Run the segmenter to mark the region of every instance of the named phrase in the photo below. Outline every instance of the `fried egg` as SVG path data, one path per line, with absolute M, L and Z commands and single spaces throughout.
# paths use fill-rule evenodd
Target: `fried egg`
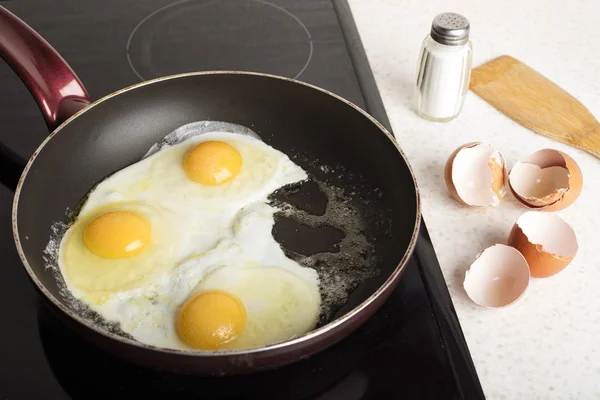
M 140 161 L 115 173 L 100 183 L 89 195 L 76 220 L 62 238 L 59 255 L 60 271 L 70 292 L 108 321 L 118 323 L 123 331 L 143 343 L 176 349 L 223 350 L 262 346 L 299 336 L 314 328 L 320 312 L 319 277 L 314 269 L 303 267 L 287 257 L 271 234 L 275 209 L 266 203 L 268 195 L 280 187 L 307 179 L 307 174 L 284 154 L 251 135 L 228 132 L 203 132 L 198 135 L 189 134 L 183 142 L 163 146 Z
M 227 264 L 213 270 L 202 279 L 179 310 L 176 320 L 176 330 L 181 340 L 189 346 L 202 349 L 235 349 L 261 346 L 294 338 L 312 329 L 317 324 L 320 308 L 319 281 L 315 269 L 300 266 L 286 257 L 278 244 L 270 234 L 274 221 L 272 208 L 264 204 L 258 203 L 249 206 L 239 213 L 234 224 L 232 240 L 239 251 L 227 258 Z M 210 306 L 229 310 L 216 314 Z M 243 305 L 243 312 L 233 305 L 237 303 Z M 199 259 L 188 262 L 203 262 Z
M 79 218 L 64 237 L 61 248 L 61 259 L 62 271 L 65 279 L 74 290 L 90 298 L 105 295 L 112 292 L 127 290 L 141 285 L 161 273 L 173 267 L 177 260 L 181 245 L 178 232 L 174 226 L 173 214 L 167 210 L 152 204 L 139 202 L 115 202 L 95 208 L 80 214 Z
M 170 209 L 211 211 L 238 210 L 246 204 L 263 199 L 274 190 L 287 184 L 305 179 L 306 173 L 295 166 L 287 156 L 254 137 L 226 132 L 210 132 L 189 139 L 183 142 L 170 146 L 165 146 L 159 151 L 133 165 L 118 172 L 100 184 L 94 191 L 99 197 L 116 192 L 128 201 L 149 201 Z M 89 203 L 93 204 L 93 199 L 89 199 Z
M 318 288 L 310 271 L 297 270 L 293 272 L 274 266 L 243 267 L 237 266 L 227 266 L 215 270 L 200 282 L 195 292 L 181 307 L 176 319 L 176 329 L 179 336 L 188 346 L 201 349 L 233 349 L 257 347 L 294 338 L 312 329 L 318 320 L 320 303 Z M 206 301 L 206 296 L 213 296 L 212 300 Z M 240 305 L 229 306 L 236 303 Z

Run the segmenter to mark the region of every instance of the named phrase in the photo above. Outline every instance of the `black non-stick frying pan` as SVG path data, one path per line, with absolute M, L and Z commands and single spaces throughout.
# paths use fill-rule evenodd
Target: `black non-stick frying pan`
M 125 88 L 90 104 L 83 85 L 61 57 L 38 35 L 22 21 L 0 6 L 0 53 L 22 79 L 36 99 L 52 132 L 31 157 L 18 184 L 13 207 L 13 227 L 16 246 L 28 275 L 58 316 L 75 331 L 107 350 L 132 361 L 157 368 L 208 375 L 218 375 L 249 372 L 284 365 L 309 356 L 341 340 L 364 322 L 379 308 L 395 287 L 413 250 L 420 222 L 419 198 L 413 174 L 403 154 L 390 135 L 377 121 L 355 105 L 325 90 L 292 79 L 255 73 L 227 71 L 209 71 L 164 77 Z M 250 127 L 268 144 L 287 154 L 315 179 L 345 190 L 364 221 L 364 234 L 373 247 L 375 260 L 373 273 L 359 284 L 334 316 L 309 333 L 288 341 L 250 350 L 210 352 L 182 351 L 153 347 L 102 329 L 70 305 L 60 292 L 56 275 L 45 267 L 44 250 L 49 240 L 53 222 L 65 220 L 66 209 L 73 209 L 95 184 L 111 174 L 139 160 L 152 145 L 180 126 L 199 120 L 224 121 Z M 332 238 L 327 229 L 305 232 L 296 225 L 277 221 L 274 234 L 288 250 L 309 252 L 314 244 L 325 245 Z M 307 191 L 304 202 L 310 204 L 319 200 Z M 335 169 L 336 173 L 325 173 L 324 165 Z

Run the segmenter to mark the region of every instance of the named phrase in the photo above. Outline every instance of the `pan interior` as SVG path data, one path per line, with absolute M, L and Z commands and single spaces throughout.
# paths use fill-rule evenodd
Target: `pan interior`
M 311 179 L 300 186 L 282 189 L 271 196 L 273 201 L 289 205 L 300 213 L 279 213 L 273 232 L 290 257 L 305 263 L 310 258 L 315 269 L 325 271 L 330 266 L 327 257 L 347 258 L 348 269 L 366 265 L 369 270 L 347 300 L 338 304 L 334 313 L 322 316 L 321 325 L 352 310 L 375 292 L 395 270 L 410 247 L 417 218 L 416 190 L 410 170 L 393 144 L 372 121 L 357 110 L 323 92 L 289 81 L 254 75 L 236 74 L 216 74 L 179 77 L 138 87 L 98 103 L 63 127 L 44 147 L 33 163 L 22 186 L 18 206 L 19 237 L 27 260 L 35 276 L 56 300 L 88 319 L 92 317 L 60 293 L 55 273 L 45 267 L 44 254 L 54 221 L 65 221 L 65 211 L 72 210 L 92 187 L 107 176 L 139 160 L 153 144 L 178 127 L 199 120 L 226 121 L 248 127 L 259 134 L 266 143 L 283 152 L 309 173 Z M 352 243 L 344 242 L 348 234 L 348 218 L 341 218 L 342 206 L 331 212 L 331 205 L 345 203 L 346 211 L 358 213 L 362 222 L 360 229 L 371 245 L 369 254 L 357 255 L 365 259 L 356 263 L 356 255 L 351 253 Z M 332 255 L 314 258 L 315 253 Z

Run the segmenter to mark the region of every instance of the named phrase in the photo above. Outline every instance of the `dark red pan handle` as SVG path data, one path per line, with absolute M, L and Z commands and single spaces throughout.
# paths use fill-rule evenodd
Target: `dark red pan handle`
M 74 72 L 53 47 L 29 26 L 5 8 L 0 5 L 0 55 L 13 69 L 26 85 L 36 100 L 46 120 L 48 126 L 51 132 L 67 119 L 78 111 L 86 107 L 90 102 L 88 94 L 82 83 Z

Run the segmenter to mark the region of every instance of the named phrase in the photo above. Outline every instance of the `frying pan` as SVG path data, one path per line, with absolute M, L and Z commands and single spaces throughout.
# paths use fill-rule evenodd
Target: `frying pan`
M 50 45 L 22 21 L 0 6 L 0 53 L 21 78 L 37 101 L 51 132 L 30 158 L 19 181 L 14 198 L 12 221 L 16 246 L 26 272 L 50 307 L 72 330 L 108 351 L 133 362 L 156 368 L 203 375 L 220 375 L 252 372 L 288 364 L 316 353 L 341 340 L 367 320 L 383 303 L 394 289 L 414 248 L 420 222 L 419 196 L 414 177 L 404 155 L 386 129 L 363 110 L 346 100 L 321 88 L 283 77 L 241 71 L 209 71 L 169 76 L 136 84 L 91 103 L 83 85 L 68 65 Z M 152 145 L 180 126 L 199 120 L 224 121 L 250 127 L 268 144 L 284 152 L 311 175 L 354 194 L 351 200 L 359 207 L 364 225 L 364 234 L 373 246 L 376 263 L 373 273 L 356 287 L 334 316 L 307 334 L 284 342 L 247 350 L 200 352 L 166 349 L 144 344 L 101 328 L 69 303 L 60 292 L 56 275 L 45 267 L 44 250 L 50 237 L 52 223 L 64 220 L 66 210 L 73 209 L 95 184 L 111 174 L 139 160 Z M 299 226 L 275 222 L 275 231 L 284 248 L 310 248 L 309 243 L 324 243 L 332 239 L 318 230 L 304 235 L 297 232 Z M 323 165 L 332 167 L 338 172 L 326 175 Z M 303 199 L 309 204 L 316 202 L 316 196 Z

